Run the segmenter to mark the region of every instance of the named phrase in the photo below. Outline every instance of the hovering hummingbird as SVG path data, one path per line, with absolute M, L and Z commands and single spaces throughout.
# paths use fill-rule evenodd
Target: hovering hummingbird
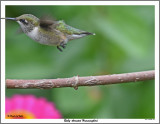
M 41 44 L 52 46 L 57 46 L 57 48 L 61 51 L 63 50 L 59 47 L 65 48 L 68 41 L 76 39 L 89 35 L 94 35 L 96 34 L 85 31 L 80 30 L 70 26 L 66 24 L 63 20 L 57 21 L 45 18 L 40 18 L 40 19 L 31 14 L 24 14 L 20 16 L 15 18 L 5 17 L 7 18 L 0 18 L 3 19 L 13 20 L 17 22 L 18 22 L 20 26 L 22 31 L 32 39 Z

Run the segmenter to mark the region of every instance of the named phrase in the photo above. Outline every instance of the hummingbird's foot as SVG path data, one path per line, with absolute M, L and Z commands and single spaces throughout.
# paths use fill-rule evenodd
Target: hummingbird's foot
M 61 41 L 60 46 L 65 49 L 67 44 L 63 42 L 62 43 Z
M 57 49 L 62 52 L 64 51 L 58 46 L 57 45 Z
M 63 47 L 61 48 L 65 49 L 67 44 L 63 42 L 62 41 L 58 47 L 57 45 L 57 49 L 62 52 L 62 49 L 59 47 Z

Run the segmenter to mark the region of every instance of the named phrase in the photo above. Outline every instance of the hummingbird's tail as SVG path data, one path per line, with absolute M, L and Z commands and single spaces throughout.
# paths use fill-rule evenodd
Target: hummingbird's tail
M 75 32 L 71 35 L 68 35 L 68 38 L 69 40 L 78 39 L 85 36 L 90 35 L 95 35 L 95 33 L 92 33 L 84 31 L 78 31 L 80 32 Z
M 91 35 L 95 35 L 95 33 L 85 32 L 81 32 L 83 33 L 79 33 L 82 34 Z
M 85 32 L 86 31 L 82 31 L 80 32 L 76 33 L 78 32 L 71 34 L 73 35 L 68 35 L 68 38 L 69 40 L 78 39 L 85 36 L 90 35 L 95 35 L 95 33 Z

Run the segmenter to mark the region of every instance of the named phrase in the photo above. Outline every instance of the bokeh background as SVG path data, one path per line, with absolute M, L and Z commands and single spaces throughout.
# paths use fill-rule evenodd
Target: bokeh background
M 150 70 L 154 69 L 154 46 L 155 42 L 154 35 L 154 6 L 6 6 L 6 17 L 16 17 L 22 14 L 32 14 L 38 17 L 40 17 L 47 14 L 52 16 L 58 20 L 64 20 L 67 24 L 80 29 L 95 33 L 95 36 L 89 36 L 69 42 L 66 48 L 62 53 L 55 47 L 47 46 L 36 43 L 24 34 L 16 34 L 17 30 L 19 26 L 16 22 L 8 20 L 6 22 L 6 79 L 48 79 L 72 77 L 77 75 L 81 76 L 102 75 Z M 154 80 L 149 81 L 139 82 L 134 83 L 116 84 L 105 86 L 81 87 L 77 90 L 70 88 L 38 89 L 6 89 L 6 96 L 10 97 L 15 94 L 33 94 L 38 97 L 45 97 L 50 101 L 54 102 L 57 108 L 62 114 L 63 118 L 144 118 L 154 118 Z

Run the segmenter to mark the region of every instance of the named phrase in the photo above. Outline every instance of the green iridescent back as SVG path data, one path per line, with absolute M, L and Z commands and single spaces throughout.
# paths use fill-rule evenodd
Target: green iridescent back
M 56 29 L 62 32 L 70 35 L 75 34 L 82 34 L 80 33 L 85 32 L 78 29 L 72 27 L 66 24 L 65 23 L 62 19 L 61 21 L 57 21 L 57 24 Z

